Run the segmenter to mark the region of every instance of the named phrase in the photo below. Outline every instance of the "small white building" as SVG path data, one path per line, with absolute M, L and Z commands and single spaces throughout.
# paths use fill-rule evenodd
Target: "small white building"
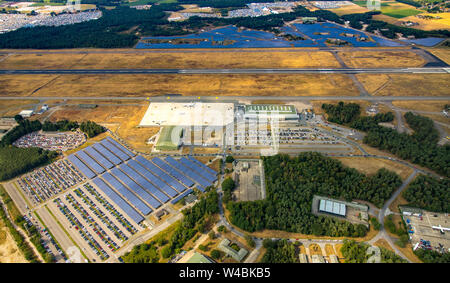
M 18 114 L 24 118 L 28 118 L 32 116 L 34 114 L 34 110 L 23 110 Z

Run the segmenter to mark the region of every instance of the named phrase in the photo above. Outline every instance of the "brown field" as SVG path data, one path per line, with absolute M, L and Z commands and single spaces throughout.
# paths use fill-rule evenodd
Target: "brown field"
M 69 54 L 57 54 L 53 53 L 45 54 L 18 54 L 12 55 L 0 62 L 0 69 L 106 69 L 129 68 L 171 68 L 175 69 L 180 68 L 282 68 L 339 67 L 339 63 L 330 52 L 321 51 L 313 52 L 282 52 L 278 51 L 270 52 L 237 52 L 206 52 L 146 53 L 129 53 Z
M 396 107 L 411 110 L 423 111 L 436 112 L 441 112 L 444 108 L 446 104 L 450 104 L 450 102 L 448 101 L 443 100 L 441 101 L 394 101 L 393 100 L 392 105 Z
M 345 95 L 358 95 L 359 93 L 351 80 L 348 76 L 339 74 L 253 74 L 245 75 L 235 74 L 219 75 L 213 74 L 211 75 L 62 75 L 58 76 L 38 75 L 31 76 L 25 75 L 5 75 L 0 77 L 0 93 L 4 96 L 62 96 L 105 96 L 114 97 L 151 96 L 178 93 L 189 96 L 276 96 L 280 95 L 284 96 Z
M 193 152 L 193 153 L 206 154 L 211 154 L 218 153 L 222 150 L 220 148 L 216 148 L 198 147 L 194 147 Z M 211 158 L 213 158 L 212 156 Z
M 372 175 L 376 173 L 379 169 L 384 168 L 388 170 L 392 171 L 396 173 L 404 180 L 413 172 L 412 168 L 405 166 L 389 160 L 379 159 L 374 158 L 352 157 L 336 157 L 340 161 L 345 165 L 356 169 L 361 172 L 365 174 Z
M 347 5 L 339 8 L 331 9 L 326 9 L 340 16 L 348 14 L 359 13 L 364 13 L 368 12 L 368 9 L 355 4 L 351 5 Z
M 341 249 L 343 244 L 336 244 L 335 243 L 334 248 L 336 252 L 336 254 L 339 258 L 340 259 L 344 258 L 342 254 Z
M 373 18 L 375 20 L 384 21 L 388 23 L 393 24 L 397 23 L 399 20 L 399 19 L 386 15 L 380 14 L 378 15 L 374 15 Z
M 356 77 L 372 95 L 383 96 L 447 96 L 450 85 L 447 74 L 391 74 L 387 75 L 383 74 L 357 74 Z
M 83 121 L 90 120 L 107 127 L 127 142 L 131 146 L 138 151 L 147 152 L 151 151 L 151 146 L 146 144 L 147 139 L 154 135 L 159 131 L 159 127 L 151 127 L 139 128 L 137 127 L 141 119 L 148 107 L 147 105 L 137 106 L 118 106 L 100 105 L 94 109 L 82 109 L 76 106 L 71 106 L 61 107 L 61 109 L 54 112 L 50 118 L 50 121 L 57 121 L 63 119 L 67 119 L 79 121 Z
M 9 232 L 8 228 L 4 226 L 3 220 L 0 220 L 0 263 L 25 263 L 28 261 L 24 257 L 20 250 L 18 249 L 17 245 L 12 237 Z
M 450 48 L 426 48 L 427 52 L 428 51 L 442 60 L 448 64 L 450 64 Z
M 361 68 L 370 66 L 371 68 L 398 67 L 418 67 L 423 66 L 426 62 L 422 57 L 413 52 L 407 51 L 382 51 L 378 52 L 374 51 L 355 51 L 351 52 L 340 52 L 339 55 L 348 66 L 354 68 Z

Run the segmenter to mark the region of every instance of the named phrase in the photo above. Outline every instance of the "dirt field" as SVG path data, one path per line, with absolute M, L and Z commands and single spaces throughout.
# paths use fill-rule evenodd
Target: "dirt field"
M 349 77 L 341 74 L 251 74 L 247 75 L 235 74 L 219 75 L 213 74 L 211 75 L 61 75 L 53 80 L 54 76 L 40 75 L 31 76 L 23 75 L 15 76 L 5 75 L 0 77 L 0 93 L 4 96 L 27 96 L 31 95 L 40 96 L 123 96 L 151 96 L 178 93 L 189 96 L 276 96 L 280 95 L 284 96 L 343 95 L 358 95 L 359 92 Z
M 309 248 L 309 252 L 311 256 L 314 255 L 318 255 L 323 256 L 322 251 L 320 246 L 316 244 L 312 244 L 307 248 Z
M 281 52 L 277 51 L 271 52 L 226 52 L 211 52 L 147 53 L 128 53 L 72 54 L 57 54 L 53 53 L 45 54 L 18 54 L 12 55 L 0 62 L 0 69 L 105 69 L 128 68 L 171 68 L 175 69 L 180 68 L 297 68 L 320 67 L 339 67 L 339 63 L 330 52 L 321 51 L 315 52 Z
M 363 84 L 367 91 L 373 95 L 380 96 L 447 96 L 450 85 L 447 74 L 388 74 L 390 75 L 382 74 L 357 74 L 356 76 L 361 83 Z
M 354 168 L 361 172 L 365 174 L 371 175 L 376 173 L 380 168 L 385 168 L 396 173 L 404 180 L 413 172 L 413 169 L 389 160 L 379 159 L 374 158 L 344 157 L 335 158 L 342 162 L 346 166 Z
M 14 241 L 9 232 L 7 227 L 5 227 L 1 219 L 0 222 L 0 263 L 25 263 L 27 262 Z
M 391 251 L 395 251 L 393 249 L 385 239 L 381 239 L 381 238 L 375 242 L 374 241 L 374 245 L 378 247 L 382 247 L 387 249 Z
M 159 127 L 152 127 L 138 128 L 137 126 L 148 107 L 146 104 L 139 106 L 114 106 L 100 105 L 94 109 L 84 109 L 74 106 L 61 107 L 61 109 L 54 112 L 49 121 L 55 121 L 63 119 L 67 119 L 81 121 L 91 120 L 107 127 L 126 141 L 130 145 L 134 148 L 139 151 L 149 152 L 152 147 L 146 144 L 148 138 L 149 138 L 159 131 Z
M 339 55 L 348 66 L 354 68 L 361 68 L 369 66 L 372 68 L 397 67 L 418 67 L 423 66 L 426 62 L 423 58 L 415 53 L 407 51 L 382 51 L 378 52 L 370 51 L 355 51 L 351 52 L 340 52 Z
M 30 104 L 34 104 L 40 102 L 37 100 L 33 100 L 26 99 L 22 100 L 1 100 L 0 103 L 0 116 L 14 116 L 14 115 L 19 113 L 22 108 L 23 107 Z

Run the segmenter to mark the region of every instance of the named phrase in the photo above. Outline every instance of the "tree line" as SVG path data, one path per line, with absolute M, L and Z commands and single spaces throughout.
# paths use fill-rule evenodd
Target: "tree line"
M 446 213 L 450 213 L 450 180 L 446 178 L 444 179 L 439 179 L 428 176 L 422 175 L 418 175 L 415 179 L 408 187 L 403 193 L 403 197 L 409 202 L 408 205 L 424 209 L 429 211 Z
M 450 145 L 439 146 L 436 142 L 438 138 L 438 134 L 431 119 L 409 112 L 404 115 L 406 121 L 410 127 L 414 129 L 414 133 L 411 135 L 404 133 L 398 133 L 396 130 L 385 127 L 379 125 L 380 122 L 389 122 L 393 120 L 394 116 L 392 112 L 384 113 L 380 113 L 372 117 L 361 117 L 359 108 L 353 104 L 350 106 L 340 102 L 336 105 L 328 104 L 323 104 L 322 107 L 328 115 L 327 120 L 336 123 L 345 125 L 368 133 L 362 141 L 368 145 L 382 150 L 386 150 L 400 158 L 428 168 L 447 177 L 450 176 Z
M 345 263 L 366 263 L 370 257 L 374 255 L 374 252 L 371 253 L 367 251 L 370 246 L 365 243 L 360 243 L 353 240 L 345 240 L 341 248 L 342 255 L 345 257 Z M 393 252 L 382 247 L 380 247 L 380 263 L 407 263 L 407 261 L 399 256 Z
M 354 199 L 365 200 L 373 203 L 380 208 L 389 197 L 394 190 L 400 186 L 401 180 L 398 175 L 385 169 L 380 170 L 372 176 L 367 176 L 352 168 L 344 167 L 340 161 L 326 157 L 319 153 L 308 152 L 291 159 L 286 155 L 277 155 L 270 157 L 263 157 L 267 191 L 266 200 L 237 202 L 229 201 L 225 204 L 230 212 L 230 219 L 233 224 L 242 229 L 252 232 L 264 229 L 280 230 L 306 234 L 313 234 L 319 236 L 339 236 L 360 237 L 366 235 L 367 229 L 364 225 L 356 225 L 330 217 L 313 215 L 311 211 L 312 205 L 312 199 L 315 194 L 350 201 Z

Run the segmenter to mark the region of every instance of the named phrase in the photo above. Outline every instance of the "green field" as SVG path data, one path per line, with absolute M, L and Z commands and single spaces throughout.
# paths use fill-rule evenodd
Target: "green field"
M 382 10 L 382 14 L 392 17 L 397 18 L 402 18 L 410 16 L 413 16 L 421 13 L 423 12 L 418 10 L 412 9 L 408 9 L 394 10 L 387 12 Z

